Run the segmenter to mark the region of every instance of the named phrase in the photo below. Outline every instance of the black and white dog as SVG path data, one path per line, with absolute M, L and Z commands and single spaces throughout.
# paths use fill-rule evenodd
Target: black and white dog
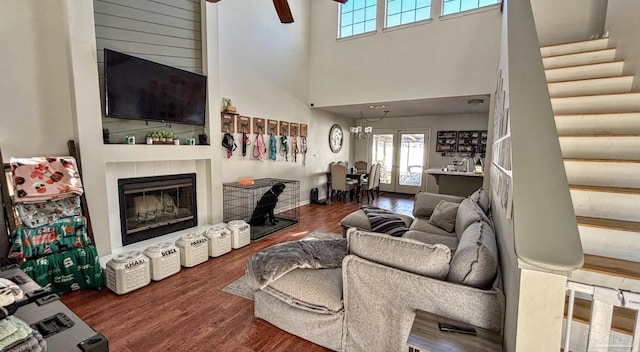
M 250 225 L 255 226 L 261 226 L 266 224 L 268 219 L 271 225 L 275 225 L 276 223 L 274 212 L 279 196 L 285 189 L 285 184 L 281 183 L 275 183 L 270 190 L 265 193 L 258 202 L 256 207 L 253 212 L 250 222 Z

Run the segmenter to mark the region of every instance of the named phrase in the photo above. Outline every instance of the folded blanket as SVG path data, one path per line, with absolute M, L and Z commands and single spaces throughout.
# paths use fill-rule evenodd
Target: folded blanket
M 251 286 L 256 290 L 264 288 L 272 282 L 283 276 L 287 273 L 297 268 L 336 268 L 341 267 L 343 258 L 348 254 L 346 239 L 312 239 L 288 242 L 274 245 L 256 253 L 248 261 L 246 270 Z
M 396 214 L 388 210 L 373 206 L 363 205 L 361 208 L 368 218 L 370 223 L 372 232 L 383 233 L 396 237 L 401 237 L 408 229 L 403 219 Z
M 22 158 L 12 158 L 10 161 L 14 190 L 14 203 L 35 202 L 39 202 L 70 197 L 75 195 L 79 196 L 83 194 L 83 189 L 75 159 L 70 156 L 65 157 L 44 157 Z
M 62 294 L 86 288 L 102 289 L 105 285 L 104 278 L 104 273 L 100 265 L 98 254 L 94 246 L 86 246 L 68 251 L 25 261 L 22 265 L 22 270 L 38 284 L 41 286 L 50 286 L 52 292 Z
M 35 228 L 41 226 L 52 223 L 61 218 L 68 217 L 81 216 L 80 197 L 72 197 L 68 198 L 38 203 L 18 203 L 14 205 L 18 213 L 18 216 L 24 226 L 31 228 Z
M 0 340 L 0 349 L 3 349 L 11 345 L 16 342 L 20 341 L 28 337 L 33 331 L 26 323 L 19 319 L 13 316 L 10 316 L 5 319 L 7 322 L 17 329 L 12 333 Z
M 53 253 L 57 253 L 71 249 L 82 247 L 91 243 L 87 233 L 84 216 L 76 216 L 74 217 L 59 219 L 50 224 L 34 228 L 23 227 L 14 229 L 12 233 L 12 244 L 9 255 L 10 258 L 26 259 Z
M 47 345 L 46 341 L 43 337 L 37 330 L 33 330 L 31 334 L 21 341 L 15 342 L 1 351 L 4 352 L 43 352 L 47 350 Z

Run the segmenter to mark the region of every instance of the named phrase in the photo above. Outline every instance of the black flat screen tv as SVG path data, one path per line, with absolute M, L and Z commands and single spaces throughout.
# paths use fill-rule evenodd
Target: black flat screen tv
M 104 48 L 104 57 L 105 113 L 107 117 L 176 123 L 194 125 L 205 125 L 206 91 L 207 77 L 202 75 L 160 64 Z

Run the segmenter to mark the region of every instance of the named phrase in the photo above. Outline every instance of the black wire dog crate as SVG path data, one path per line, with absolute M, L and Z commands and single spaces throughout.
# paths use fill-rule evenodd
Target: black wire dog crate
M 288 227 L 295 225 L 299 221 L 300 185 L 300 181 L 289 180 L 274 178 L 264 178 L 260 179 L 255 179 L 253 184 L 249 185 L 242 185 L 235 182 L 223 184 L 223 221 L 227 223 L 234 220 L 243 220 L 250 224 L 251 234 L 251 240 L 258 239 Z M 276 222 L 273 226 L 268 218 L 264 224 L 252 224 L 251 221 L 255 211 L 261 212 L 265 210 L 264 204 L 259 204 L 264 195 L 265 199 L 273 197 L 274 193 L 270 190 L 275 189 L 282 186 L 276 184 L 284 184 L 284 190 L 277 197 L 277 201 L 273 210 Z M 266 203 L 263 199 L 262 203 Z

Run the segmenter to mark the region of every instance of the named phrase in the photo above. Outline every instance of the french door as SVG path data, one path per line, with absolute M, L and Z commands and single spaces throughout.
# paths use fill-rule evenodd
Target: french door
M 424 173 L 425 165 L 428 165 L 429 139 L 429 130 L 401 130 L 397 131 L 375 131 L 372 136 L 371 155 L 372 164 L 379 161 L 382 165 L 380 175 L 380 191 L 414 194 L 426 189 L 426 178 Z

